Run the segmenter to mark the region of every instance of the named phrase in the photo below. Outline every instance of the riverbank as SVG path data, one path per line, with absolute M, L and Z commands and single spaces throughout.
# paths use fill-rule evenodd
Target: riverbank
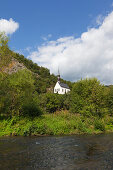
M 67 112 L 61 111 L 63 112 L 52 114 L 45 114 L 39 117 L 32 118 L 26 117 L 18 117 L 16 116 L 11 119 L 6 119 L 0 120 L 0 136 L 8 136 L 12 135 L 13 136 L 17 136 L 21 135 L 21 136 L 40 135 L 59 135 L 78 134 L 85 134 L 83 133 L 90 134 L 94 134 L 108 132 L 113 132 L 113 117 L 108 116 L 104 116 L 106 117 L 100 119 L 97 117 L 92 117 L 88 118 L 83 116 L 72 114 L 66 111 Z

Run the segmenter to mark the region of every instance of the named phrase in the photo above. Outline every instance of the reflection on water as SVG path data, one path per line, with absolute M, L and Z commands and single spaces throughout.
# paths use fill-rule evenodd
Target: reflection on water
M 0 170 L 10 170 L 8 169 L 14 170 L 12 169 L 21 170 L 30 170 L 34 169 L 39 170 L 75 170 L 77 169 L 84 170 L 88 169 L 111 170 L 113 169 L 113 134 L 102 134 L 104 135 L 100 135 L 90 136 L 84 135 L 57 137 L 4 137 L 0 138 Z

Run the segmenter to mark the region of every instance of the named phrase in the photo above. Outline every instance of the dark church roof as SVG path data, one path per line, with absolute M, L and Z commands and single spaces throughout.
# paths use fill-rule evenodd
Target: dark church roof
M 59 82 L 59 84 L 61 87 L 69 89 L 69 86 L 66 84 Z

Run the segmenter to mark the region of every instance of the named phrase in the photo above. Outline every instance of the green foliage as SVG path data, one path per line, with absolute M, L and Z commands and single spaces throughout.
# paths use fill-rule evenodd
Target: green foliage
M 84 132 L 88 131 L 86 129 L 85 123 L 80 120 L 78 123 L 77 127 L 79 131 Z
M 60 109 L 60 102 L 58 94 L 49 93 L 45 93 L 47 94 L 40 95 L 40 106 L 47 112 L 52 113 L 59 109 Z
M 3 47 L 8 47 L 8 41 L 9 41 L 7 36 L 6 36 L 4 32 L 1 32 L 0 35 L 0 49 L 1 47 L 3 51 Z
M 27 68 L 33 72 L 38 74 L 45 78 L 51 75 L 50 74 L 50 73 L 48 69 L 43 67 L 38 66 L 36 63 L 34 63 L 30 60 L 24 57 L 24 56 L 17 53 L 13 53 L 13 57 L 15 58 L 20 62 L 24 64 Z
M 48 89 L 49 88 L 53 88 L 56 82 L 57 82 L 57 78 L 54 74 L 50 74 L 50 71 L 46 68 L 38 66 L 37 64 L 32 62 L 31 60 L 27 59 L 22 55 L 15 53 L 13 53 L 13 57 L 16 58 L 19 62 L 23 63 L 26 67 L 27 68 L 33 72 L 34 74 L 35 84 L 36 90 L 39 94 L 44 93 L 46 93 Z M 74 83 L 69 82 L 71 81 L 66 81 L 62 79 L 61 80 L 61 81 L 68 84 L 71 89 L 73 84 Z
M 106 87 L 106 104 L 108 108 L 110 115 L 113 115 L 113 84 L 111 87 L 110 85 L 107 89 Z
M 4 34 L 6 33 L 0 33 L 0 71 L 4 71 L 4 67 L 8 65 L 11 60 L 12 57 L 11 56 L 12 52 L 9 50 L 8 45 L 8 37 Z
M 39 97 L 40 101 L 40 105 L 44 112 L 52 113 L 57 111 L 58 110 L 63 110 L 61 109 L 66 110 L 64 109 L 68 110 L 69 110 L 70 99 L 70 95 L 68 94 L 62 95 L 51 93 L 47 93 L 45 94 L 41 94 Z
M 53 87 L 51 88 L 53 88 L 57 80 L 57 78 L 54 74 L 50 75 L 50 71 L 46 68 L 38 66 L 37 64 L 32 62 L 31 60 L 27 59 L 22 55 L 15 53 L 13 53 L 13 57 L 17 59 L 19 62 L 23 63 L 26 67 L 27 68 L 33 72 L 34 73 L 35 87 L 37 92 L 40 93 L 45 93 L 47 92 L 47 88 Z
M 47 93 L 46 96 L 46 110 L 51 113 L 56 111 L 60 106 L 60 100 L 58 100 L 58 95 L 57 94 Z
M 10 119 L 11 118 L 8 119 L 0 120 L 0 136 L 11 135 L 21 135 L 25 136 L 36 135 L 56 135 L 75 134 L 79 134 L 88 133 L 86 134 L 100 133 L 105 131 L 108 132 L 113 132 L 113 128 L 112 124 L 113 118 L 109 116 L 108 116 L 105 118 L 100 119 L 90 118 L 85 117 L 78 115 L 77 117 L 75 114 L 71 114 L 68 112 L 61 111 L 59 114 L 45 114 L 41 116 L 32 118 L 31 117 L 15 116 Z
M 0 112 L 3 114 L 10 115 L 8 116 L 18 115 L 33 116 L 37 116 L 41 114 L 41 112 L 39 108 L 39 102 L 37 97 L 38 95 L 35 91 L 34 81 L 33 76 L 31 72 L 25 69 L 23 70 L 17 72 L 17 73 L 9 75 L 3 75 L 1 76 L 0 87 L 1 87 L 0 94 Z
M 22 115 L 26 116 L 30 116 L 33 117 L 38 116 L 42 114 L 42 112 L 39 106 L 39 100 L 37 96 L 35 95 L 31 95 L 29 96 L 25 95 L 24 98 L 25 98 L 22 104 L 22 111 L 21 109 Z
M 74 84 L 74 85 L 71 92 L 71 111 L 74 113 L 80 113 L 84 115 L 85 116 L 92 116 L 90 115 L 102 117 L 108 111 L 105 104 L 104 87 L 105 86 L 101 85 L 99 81 L 95 78 L 91 79 L 87 79 L 81 80 Z
M 105 126 L 104 122 L 100 119 L 96 119 L 94 123 L 95 130 L 96 129 L 101 131 L 105 131 Z

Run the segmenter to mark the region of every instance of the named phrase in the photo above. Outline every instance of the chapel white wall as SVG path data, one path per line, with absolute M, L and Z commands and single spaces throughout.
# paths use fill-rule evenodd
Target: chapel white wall
M 57 82 L 54 88 L 54 93 L 63 94 L 64 94 L 70 91 L 70 89 L 64 88 L 60 86 L 58 82 Z

